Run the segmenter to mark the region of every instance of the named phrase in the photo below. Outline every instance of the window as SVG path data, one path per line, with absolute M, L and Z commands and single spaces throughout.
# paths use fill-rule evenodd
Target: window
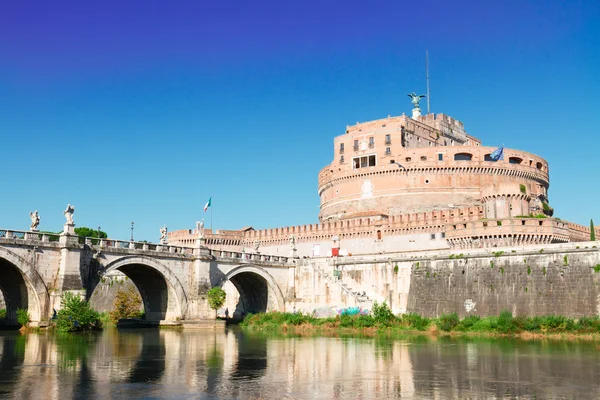
M 523 160 L 521 158 L 517 157 L 509 157 L 509 163 L 512 164 L 521 164 Z
M 406 157 L 405 160 L 407 162 L 411 162 L 411 157 Z
M 340 158 L 340 163 L 343 164 L 344 162 L 344 158 L 343 154 Z
M 495 161 L 491 158 L 491 154 L 487 154 L 485 155 L 484 156 L 484 160 L 487 161 Z
M 472 154 L 468 153 L 458 153 L 454 155 L 454 160 L 457 161 L 471 161 L 472 159 Z
M 361 168 L 365 168 L 369 167 L 376 166 L 376 157 L 375 155 L 371 155 L 369 156 L 365 156 L 357 157 L 353 158 L 353 165 L 355 169 Z
M 441 234 L 441 238 L 444 239 L 446 237 L 445 232 L 442 232 Z
M 369 142 L 368 144 L 369 148 L 373 148 L 374 146 L 374 137 L 369 137 Z
M 354 149 L 356 152 L 359 148 L 359 144 L 358 140 L 354 140 Z
M 340 143 L 340 145 L 339 152 L 342 153 L 344 152 L 344 143 Z
M 433 240 L 437 239 L 436 238 L 436 237 L 435 233 L 434 233 L 430 235 L 430 239 Z
M 423 161 L 427 161 L 427 157 L 425 156 L 421 156 L 420 160 Z
M 391 155 L 391 151 L 390 147 L 386 147 L 385 154 L 387 155 Z
M 382 240 L 382 235 L 381 230 L 377 230 L 377 240 Z
M 443 161 L 443 155 L 442 153 L 438 153 L 438 161 Z
M 385 137 L 385 144 L 387 145 L 391 144 L 391 136 L 390 134 L 386 134 Z

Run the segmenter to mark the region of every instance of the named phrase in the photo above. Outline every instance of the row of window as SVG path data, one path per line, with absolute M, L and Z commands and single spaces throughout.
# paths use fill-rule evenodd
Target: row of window
M 369 137 L 368 142 L 368 146 L 369 148 L 373 148 L 375 146 L 374 137 Z M 385 138 L 385 144 L 390 146 L 391 142 L 391 135 L 386 133 Z M 358 152 L 359 148 L 359 140 L 354 140 L 353 150 Z M 345 148 L 345 144 L 344 143 L 340 143 L 339 152 L 343 153 Z
M 376 165 L 375 155 L 359 157 L 353 158 L 353 165 L 357 168 L 362 168 Z M 473 156 L 471 153 L 457 153 L 452 157 L 456 161 L 471 161 Z M 509 157 L 509 164 L 522 164 L 523 160 L 518 157 Z M 444 161 L 444 153 L 438 153 L 437 156 L 438 161 Z M 484 157 L 484 161 L 494 161 L 488 153 Z M 391 148 L 386 146 L 385 155 L 387 156 L 391 155 Z M 537 161 L 536 166 L 539 170 L 543 170 L 543 164 Z M 345 162 L 344 155 L 341 155 L 340 160 L 341 165 Z M 405 162 L 412 162 L 412 157 L 405 157 Z M 427 161 L 427 156 L 421 156 L 420 161 Z M 343 152 L 343 144 L 341 144 L 341 152 Z M 530 165 L 533 165 L 533 161 L 530 159 Z M 359 161 L 363 159 L 367 160 L 365 162 Z

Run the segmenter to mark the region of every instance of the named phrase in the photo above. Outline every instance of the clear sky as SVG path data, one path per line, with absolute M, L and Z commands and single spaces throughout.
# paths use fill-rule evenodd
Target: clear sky
M 550 202 L 559 217 L 587 225 L 592 217 L 600 226 L 599 151 L 600 139 L 600 2 L 596 1 L 241 1 L 147 1 L 5 1 L 0 3 L 0 228 L 28 230 L 30 210 L 40 210 L 42 230 L 60 231 L 65 220 L 62 213 L 68 202 L 76 207 L 74 219 L 78 226 L 101 227 L 110 237 L 128 239 L 131 220 L 135 222 L 135 239 L 157 241 L 163 223 L 171 230 L 193 228 L 196 220 L 205 217 L 207 228 L 211 217 L 201 209 L 212 195 L 214 229 L 235 229 L 249 225 L 258 229 L 318 222 L 317 173 L 333 159 L 333 137 L 342 134 L 348 124 L 411 112 L 409 92 L 425 92 L 425 49 L 429 50 L 432 112 L 443 112 L 464 122 L 468 132 L 491 146 L 503 145 L 539 154 L 550 163 Z

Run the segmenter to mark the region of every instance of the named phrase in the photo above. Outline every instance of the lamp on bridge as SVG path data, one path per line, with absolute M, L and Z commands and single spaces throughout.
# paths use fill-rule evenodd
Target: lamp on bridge
M 133 242 L 134 238 L 133 234 L 134 228 L 134 221 L 132 221 L 131 224 L 131 234 L 130 241 Z

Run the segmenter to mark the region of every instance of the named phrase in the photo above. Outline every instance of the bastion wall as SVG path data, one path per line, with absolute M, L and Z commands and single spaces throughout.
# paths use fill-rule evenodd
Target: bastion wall
M 434 251 L 392 256 L 361 256 L 342 258 L 329 262 L 322 260 L 310 260 L 318 269 L 335 275 L 334 270 L 338 270 L 341 275 L 340 281 L 353 291 L 359 292 L 364 291 L 371 300 L 386 301 L 396 313 L 414 312 L 431 318 L 456 311 L 461 318 L 470 315 L 491 316 L 507 310 L 516 315 L 532 316 L 553 314 L 574 317 L 600 315 L 600 242 L 589 242 L 557 244 L 544 247 L 540 245 L 491 249 L 456 251 Z M 296 282 L 296 288 L 302 287 L 302 282 Z

